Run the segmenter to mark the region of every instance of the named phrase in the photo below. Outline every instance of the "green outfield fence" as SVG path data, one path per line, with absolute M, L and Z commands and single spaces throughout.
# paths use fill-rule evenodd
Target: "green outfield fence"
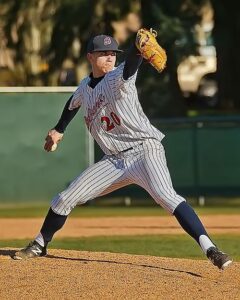
M 53 127 L 57 122 L 65 104 L 75 87 L 50 87 L 46 88 L 30 87 L 16 87 L 14 88 L 0 88 L 0 134 L 1 138 L 0 147 L 0 203 L 16 201 L 48 201 L 58 192 L 65 188 L 68 184 L 70 180 L 74 178 L 94 160 L 92 147 L 93 143 L 82 121 L 81 111 L 69 126 L 67 133 L 57 151 L 53 153 L 46 153 L 43 149 L 44 140 L 49 129 Z
M 98 147 L 94 144 L 85 127 L 81 112 L 76 116 L 70 125 L 58 150 L 53 153 L 46 153 L 43 149 L 44 139 L 49 129 L 55 125 L 61 113 L 66 101 L 75 89 L 75 87 L 22 88 L 0 88 L 0 134 L 1 138 L 0 149 L 0 203 L 21 201 L 48 201 L 58 192 L 65 188 L 69 182 L 90 164 L 101 158 L 102 154 Z M 240 196 L 240 117 L 209 117 L 207 118 L 193 118 L 158 120 L 152 120 L 153 124 L 163 132 L 166 136 L 163 141 L 166 151 L 166 155 L 174 186 L 178 192 L 186 196 L 228 195 L 233 196 Z M 131 196 L 132 195 L 145 197 L 146 193 L 141 189 L 135 186 L 130 186 L 115 192 L 111 195 Z

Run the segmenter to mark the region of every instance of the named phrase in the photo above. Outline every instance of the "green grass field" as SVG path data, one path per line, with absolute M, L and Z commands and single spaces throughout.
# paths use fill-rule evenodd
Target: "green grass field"
M 130 207 L 124 206 L 83 206 L 77 207 L 71 212 L 71 217 L 87 217 L 85 218 L 94 217 L 134 216 L 149 216 L 168 215 L 161 207 L 157 206 L 141 206 L 137 207 L 129 206 Z M 44 217 L 49 209 L 49 204 L 36 203 L 38 204 L 22 204 L 0 205 L 0 218 L 25 218 Z M 195 206 L 194 208 L 196 212 L 200 215 L 223 214 L 240 214 L 240 210 L 239 206 L 209 206 L 203 207 Z
M 49 248 L 74 250 L 89 251 L 94 251 L 122 253 L 134 254 L 149 255 L 165 257 L 200 259 L 204 259 L 205 257 L 196 242 L 186 235 L 142 235 L 140 236 L 106 236 L 82 238 L 74 238 L 56 239 L 51 243 Z M 219 247 L 231 255 L 235 261 L 240 261 L 240 234 L 238 235 L 213 235 L 212 237 Z M 15 248 L 24 247 L 30 240 L 0 240 L 0 248 L 6 247 Z

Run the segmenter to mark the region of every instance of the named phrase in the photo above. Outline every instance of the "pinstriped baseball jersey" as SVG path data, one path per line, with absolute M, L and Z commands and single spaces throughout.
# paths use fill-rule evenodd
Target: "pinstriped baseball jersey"
M 124 150 L 137 145 L 143 140 L 152 138 L 161 141 L 164 135 L 151 124 L 143 111 L 138 98 L 137 90 L 135 84 L 137 73 L 125 81 L 123 77 L 124 62 L 117 67 L 117 68 L 106 74 L 102 80 L 92 89 L 88 84 L 91 79 L 90 77 L 83 79 L 73 96 L 69 108 L 70 110 L 81 106 L 84 112 L 84 118 L 87 126 L 93 137 L 102 149 L 105 154 L 116 154 Z
M 120 66 L 107 73 L 97 84 L 94 88 L 90 88 L 91 77 L 86 77 L 81 83 L 71 99 L 68 109 L 71 110 L 81 107 L 84 112 L 84 116 L 86 124 L 93 137 L 105 153 L 103 159 L 88 168 L 73 181 L 67 189 L 57 195 L 53 200 L 51 206 L 54 212 L 61 215 L 68 215 L 77 204 L 82 204 L 99 196 L 102 196 L 122 187 L 131 184 L 136 184 L 144 188 L 154 199 L 159 204 L 172 214 L 175 209 L 180 203 L 186 200 L 177 194 L 172 185 L 171 179 L 166 162 L 165 152 L 161 142 L 164 136 L 161 132 L 151 125 L 143 111 L 139 101 L 135 84 L 137 72 L 127 80 L 123 80 L 124 62 Z

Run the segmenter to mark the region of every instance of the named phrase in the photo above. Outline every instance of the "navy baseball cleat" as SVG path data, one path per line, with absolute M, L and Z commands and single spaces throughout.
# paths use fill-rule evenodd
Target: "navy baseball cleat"
M 231 264 L 233 260 L 225 253 L 224 253 L 216 248 L 217 247 L 210 247 L 207 251 L 207 256 L 209 260 L 213 263 L 213 265 L 217 266 L 219 269 L 223 270 Z
M 35 241 L 31 241 L 28 246 L 18 251 L 14 254 L 13 259 L 18 260 L 22 260 L 27 259 L 40 257 L 48 255 L 47 254 L 46 247 L 42 247 L 40 244 Z

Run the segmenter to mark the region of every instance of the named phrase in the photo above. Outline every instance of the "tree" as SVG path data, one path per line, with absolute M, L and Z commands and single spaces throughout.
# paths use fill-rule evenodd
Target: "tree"
M 0 5 L 4 5 L 7 11 L 3 19 L 8 48 L 13 50 L 15 52 L 14 65 L 16 72 L 20 74 L 21 78 L 21 83 L 25 85 L 40 85 L 44 84 L 42 76 L 47 70 L 47 65 L 43 54 L 48 45 L 51 38 L 52 18 L 58 5 L 58 0 L 49 1 L 47 0 L 30 0 L 14 1 L 2 0 Z
M 150 69 L 146 69 L 143 76 L 140 78 L 141 94 L 142 98 L 149 99 L 145 105 L 149 112 L 150 116 L 154 117 L 165 116 L 163 117 L 174 116 L 182 116 L 186 115 L 187 109 L 178 83 L 177 70 L 178 64 L 188 55 L 196 52 L 196 44 L 194 38 L 194 26 L 201 18 L 199 11 L 203 1 L 187 1 L 151 0 L 141 0 L 141 6 L 143 26 L 149 28 L 153 27 L 159 32 L 158 37 L 160 43 L 166 50 L 168 59 L 166 70 L 160 75 Z
M 84 62 L 86 44 L 91 35 L 104 32 L 116 36 L 118 27 L 125 26 L 123 21 L 132 12 L 141 13 L 142 25 L 148 28 L 152 27 L 158 31 L 158 39 L 166 50 L 168 57 L 167 68 L 162 74 L 158 74 L 146 63 L 142 65 L 143 70 L 139 75 L 138 84 L 144 107 L 151 117 L 168 116 L 180 116 L 186 114 L 186 107 L 179 87 L 177 75 L 177 67 L 184 58 L 196 51 L 196 44 L 194 38 L 194 26 L 201 20 L 201 7 L 210 1 L 214 10 L 214 20 L 215 24 L 213 32 L 217 55 L 217 75 L 219 88 L 220 108 L 225 109 L 240 109 L 240 99 L 238 95 L 238 84 L 240 77 L 240 58 L 239 54 L 240 46 L 240 30 L 238 14 L 238 2 L 234 0 L 225 1 L 209 0 L 117 0 L 113 1 L 99 0 L 25 0 L 18 1 L 10 0 L 1 0 L 0 7 L 1 20 L 0 24 L 1 46 L 8 55 L 11 67 L 15 72 L 19 84 L 30 85 L 52 85 L 58 84 L 59 75 L 66 62 L 70 61 L 77 72 L 79 79 L 87 73 L 87 66 Z M 122 48 L 127 48 L 134 38 L 135 29 L 123 29 L 128 31 L 126 36 L 120 40 Z M 131 38 L 126 40 L 127 36 L 132 32 Z
M 239 10 L 239 5 L 238 1 L 234 0 L 223 1 L 211 0 L 214 11 L 214 19 L 215 27 L 214 25 L 213 35 L 215 42 L 217 57 L 217 75 L 220 105 L 221 109 L 227 110 L 240 109 L 239 85 L 240 79 L 240 33 Z

